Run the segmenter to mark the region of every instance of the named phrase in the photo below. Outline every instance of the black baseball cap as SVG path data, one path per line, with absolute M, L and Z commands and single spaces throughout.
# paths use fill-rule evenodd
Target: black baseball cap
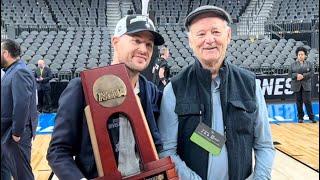
M 231 22 L 232 24 L 232 19 L 229 13 L 227 12 L 223 9 L 219 7 L 211 5 L 205 5 L 197 8 L 188 14 L 185 20 L 185 27 L 188 31 L 191 23 L 196 17 L 202 14 L 211 12 L 212 13 L 216 15 L 216 16 L 221 18 L 227 21 L 229 25 Z
M 138 14 L 140 15 L 128 15 L 119 20 L 119 21 L 116 26 L 114 34 L 114 36 L 121 36 L 125 34 L 129 35 L 135 33 L 143 31 L 148 31 L 152 33 L 154 37 L 154 44 L 158 46 L 164 44 L 164 39 L 161 34 L 158 33 L 152 21 L 149 17 L 142 15 Z

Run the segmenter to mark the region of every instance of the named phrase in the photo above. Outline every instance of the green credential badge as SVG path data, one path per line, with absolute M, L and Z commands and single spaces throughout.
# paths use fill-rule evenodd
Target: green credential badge
M 225 143 L 226 139 L 225 137 L 212 129 L 206 125 L 204 123 L 200 122 L 196 129 L 193 133 L 190 138 L 190 140 L 204 149 L 212 154 L 216 156 L 220 154 L 222 148 Z

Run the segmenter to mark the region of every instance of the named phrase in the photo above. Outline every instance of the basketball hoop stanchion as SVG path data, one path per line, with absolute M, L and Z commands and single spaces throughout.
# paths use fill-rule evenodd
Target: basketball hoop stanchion
M 92 145 L 99 177 L 95 178 L 101 180 L 115 180 L 124 179 L 128 180 L 149 179 L 178 179 L 175 169 L 175 167 L 170 157 L 159 159 L 142 107 L 137 97 L 134 93 L 127 71 L 124 64 L 119 64 L 110 66 L 92 69 L 81 72 L 82 83 L 87 105 L 85 111 Z M 135 139 L 136 146 L 140 156 L 140 160 L 142 165 L 140 173 L 134 175 L 123 177 L 117 168 L 117 164 L 115 159 L 108 129 L 108 121 L 113 114 L 124 114 L 130 122 Z

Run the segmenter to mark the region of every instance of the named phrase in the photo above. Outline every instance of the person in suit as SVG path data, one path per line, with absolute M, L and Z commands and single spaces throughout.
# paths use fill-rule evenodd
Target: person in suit
M 52 103 L 50 93 L 51 93 L 51 89 L 50 82 L 49 82 L 53 77 L 52 73 L 50 68 L 45 65 L 45 61 L 41 59 L 38 62 L 38 67 L 35 71 L 34 75 L 36 79 L 37 83 L 38 101 L 38 108 L 39 112 L 50 112 L 52 107 Z
M 12 40 L 6 39 L 1 42 L 1 66 L 6 73 L 1 81 L 1 163 L 1 180 L 11 180 L 11 175 L 16 180 L 29 180 L 34 179 L 30 163 L 31 151 L 31 141 L 34 136 L 37 125 L 37 121 L 36 92 L 36 84 L 35 79 L 31 71 L 29 70 L 24 61 L 19 59 L 21 50 L 19 45 Z
M 296 50 L 297 61 L 291 64 L 288 74 L 291 79 L 292 79 L 291 84 L 291 89 L 294 93 L 297 107 L 298 115 L 297 113 L 298 121 L 299 123 L 303 123 L 304 112 L 303 109 L 303 103 L 305 104 L 308 116 L 312 123 L 316 123 L 315 119 L 314 121 L 314 116 L 312 108 L 311 97 L 311 87 L 312 77 L 314 74 L 314 68 L 313 63 L 305 60 L 307 56 L 307 49 L 303 47 L 298 47 Z
M 82 84 L 80 78 L 75 78 L 69 82 L 67 87 L 60 96 L 58 109 L 55 121 L 55 125 L 47 154 L 47 158 L 49 165 L 58 178 L 62 180 L 70 180 L 89 179 L 96 178 L 98 175 L 94 156 L 87 124 L 84 113 L 84 109 L 86 105 Z M 117 23 L 112 41 L 112 45 L 114 49 L 114 54 L 112 64 L 124 63 L 128 72 L 129 78 L 136 94 L 138 95 L 154 142 L 157 149 L 161 149 L 162 144 L 156 122 L 159 115 L 160 104 L 162 92 L 158 90 L 154 84 L 146 79 L 141 73 L 150 63 L 154 45 L 162 45 L 164 41 L 163 37 L 157 32 L 153 23 L 147 16 L 139 15 L 130 15 L 123 18 Z M 111 135 L 111 140 L 114 151 L 114 156 L 118 165 L 118 169 L 122 176 L 126 176 L 140 172 L 139 157 L 136 157 L 135 146 L 135 140 L 132 133 L 130 124 L 125 117 L 118 114 L 108 121 L 108 129 Z

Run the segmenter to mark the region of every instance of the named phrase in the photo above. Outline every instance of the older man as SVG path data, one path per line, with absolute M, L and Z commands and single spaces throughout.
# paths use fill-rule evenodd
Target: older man
M 55 122 L 55 126 L 48 151 L 47 158 L 50 166 L 59 179 L 64 180 L 92 179 L 98 176 L 86 120 L 84 118 L 85 99 L 80 79 L 73 79 L 69 84 L 62 94 L 59 101 L 59 106 Z M 139 15 L 132 15 L 122 18 L 117 24 L 114 35 L 112 39 L 112 45 L 114 48 L 113 64 L 124 63 L 127 69 L 132 86 L 135 92 L 139 97 L 156 147 L 161 147 L 160 135 L 156 126 L 156 122 L 159 112 L 160 101 L 162 93 L 158 91 L 155 85 L 148 81 L 140 74 L 149 64 L 153 51 L 153 45 L 162 45 L 164 41 L 163 37 L 156 32 L 154 24 L 147 16 Z M 109 128 L 111 135 L 116 159 L 118 163 L 118 169 L 124 177 L 139 172 L 139 157 L 136 157 L 134 152 L 132 155 L 126 154 L 127 150 L 135 151 L 135 144 L 130 124 L 124 116 L 119 115 L 110 121 Z M 128 140 L 124 141 L 119 140 L 125 126 Z M 127 155 L 131 157 L 131 161 L 125 161 Z M 129 162 L 131 167 L 126 166 Z
M 224 10 L 218 7 L 208 5 L 197 8 L 188 15 L 185 22 L 185 26 L 188 31 L 189 44 L 197 58 L 196 62 L 185 69 L 173 78 L 169 84 L 165 87 L 163 96 L 158 124 L 163 143 L 163 148 L 159 157 L 170 156 L 174 159 L 178 173 L 181 179 L 236 180 L 244 180 L 252 174 L 252 149 L 255 153 L 255 167 L 253 175 L 255 179 L 270 179 L 275 150 L 273 146 L 265 101 L 260 86 L 256 83 L 254 74 L 246 70 L 237 67 L 225 60 L 227 47 L 231 40 L 230 15 Z
M 51 89 L 50 82 L 49 82 L 53 77 L 53 75 L 50 68 L 46 66 L 45 61 L 41 59 L 39 60 L 38 61 L 38 68 L 35 70 L 34 75 L 36 79 L 37 83 L 38 103 L 38 109 L 41 113 L 42 111 L 46 112 L 50 112 L 52 107 L 51 95 Z

